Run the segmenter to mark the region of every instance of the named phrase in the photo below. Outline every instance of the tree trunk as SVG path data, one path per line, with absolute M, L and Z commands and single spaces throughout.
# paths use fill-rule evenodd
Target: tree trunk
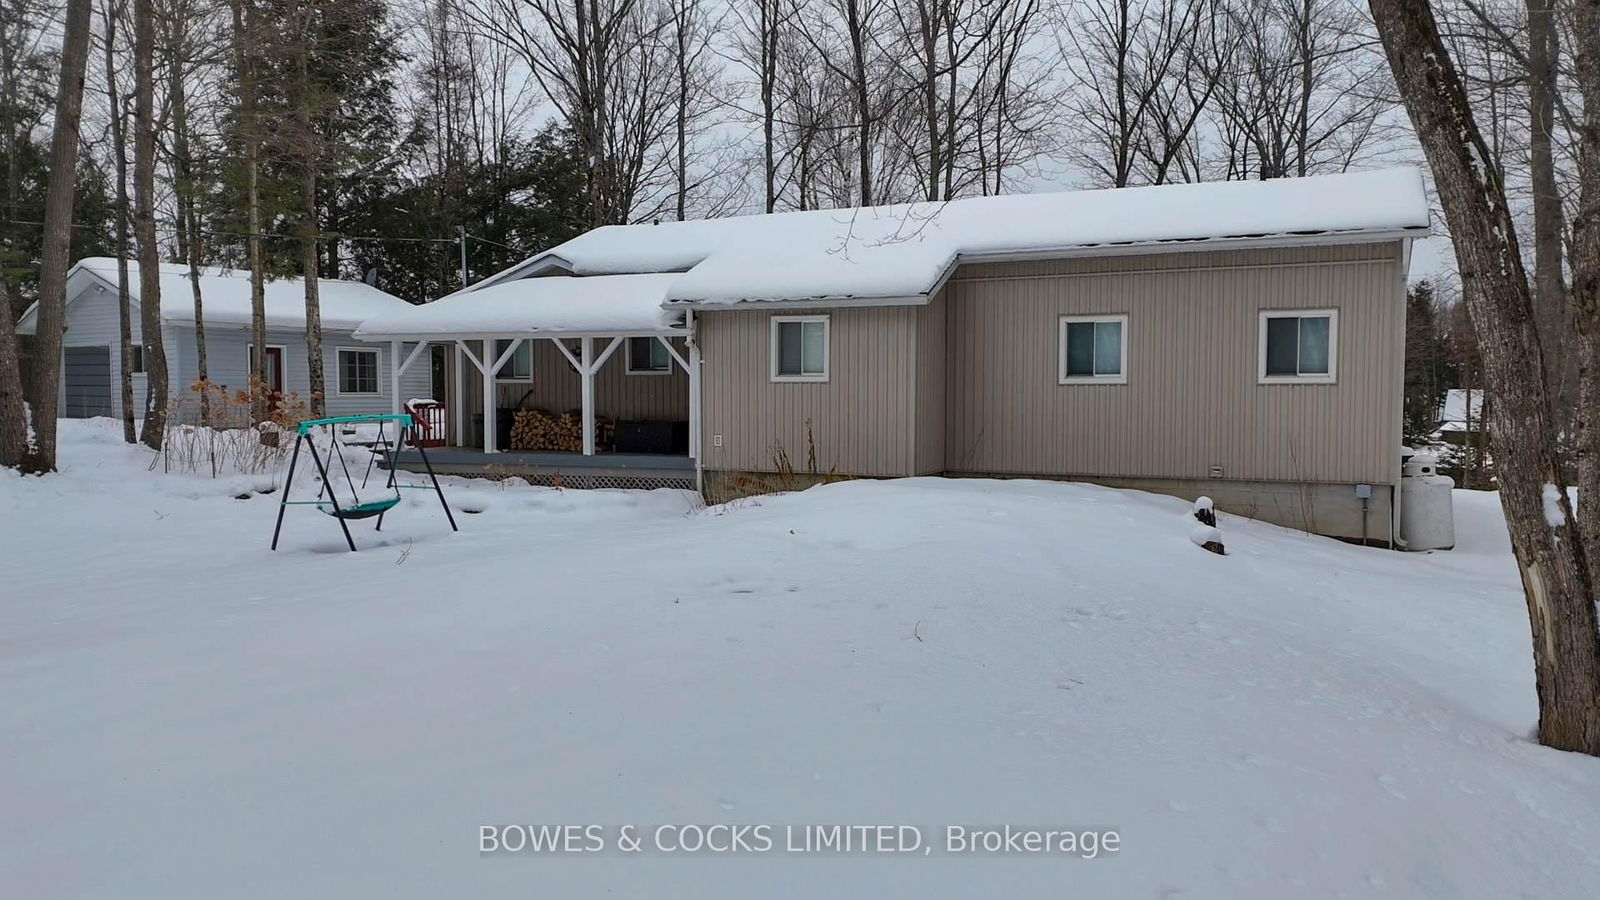
M 1505 194 L 1427 0 L 1370 0 L 1370 6 L 1397 85 L 1430 166 L 1453 241 L 1465 298 L 1481 350 L 1487 390 L 1496 399 L 1486 416 L 1502 489 L 1501 498 L 1529 609 L 1540 709 L 1539 740 L 1548 746 L 1600 755 L 1600 637 L 1583 541 L 1575 527 L 1559 460 L 1533 306 Z
M 127 256 L 129 241 L 128 157 L 126 143 L 126 121 L 123 109 L 123 99 L 117 82 L 114 45 L 118 13 L 123 7 L 119 4 L 115 10 L 107 6 L 102 13 L 105 23 L 104 60 L 115 170 L 115 236 L 117 252 L 119 333 L 120 346 L 119 391 L 124 440 L 131 444 L 137 442 L 137 428 L 133 402 L 133 346 L 131 326 L 131 302 Z
M 1541 341 L 1547 353 L 1547 369 L 1558 427 L 1566 428 L 1572 418 L 1569 412 L 1573 407 L 1571 363 L 1577 350 L 1570 340 L 1563 268 L 1563 213 L 1554 160 L 1555 92 L 1559 47 L 1551 0 L 1526 0 L 1529 28 L 1528 64 L 1530 125 L 1529 144 L 1529 168 L 1533 202 L 1533 219 L 1535 307 Z
M 1572 274 L 1572 289 L 1568 297 L 1579 353 L 1578 442 L 1580 497 L 1600 498 L 1600 0 L 1582 0 L 1572 5 L 1576 83 L 1583 102 L 1583 118 L 1577 134 L 1579 191 L 1573 223 L 1569 262 Z M 1579 524 L 1589 558 L 1591 582 L 1600 586 L 1600 536 L 1600 502 L 1580 503 Z M 1560 286 L 1559 197 L 1544 201 L 1555 208 L 1554 269 L 1548 276 L 1556 286 Z M 1547 22 L 1551 73 L 1556 69 L 1555 28 Z M 1554 191 L 1554 174 L 1550 174 L 1550 190 Z
M 320 313 L 317 188 L 317 177 L 320 145 L 312 109 L 313 96 L 308 59 L 314 32 L 308 10 L 301 28 L 297 63 L 300 95 L 296 107 L 303 153 L 301 251 L 305 301 L 305 336 L 307 348 L 310 392 L 309 407 L 313 418 L 323 418 L 326 413 L 326 393 Z
M 154 26 L 151 0 L 134 0 L 135 60 L 136 69 L 134 167 L 134 230 L 140 269 L 141 340 L 143 344 L 147 382 L 146 408 L 141 435 L 143 443 L 155 450 L 161 450 L 165 432 L 168 404 L 168 371 L 161 328 L 159 267 L 160 263 L 154 216 L 156 133 L 153 104 L 154 90 Z
M 45 213 L 38 304 L 38 323 L 35 347 L 38 398 L 33 419 L 39 466 L 46 470 L 55 470 L 57 423 L 62 368 L 62 338 L 65 328 L 66 275 L 68 270 L 82 100 L 89 41 L 91 5 L 89 0 L 69 0 L 66 9 Z M 10 311 L 7 307 L 5 326 L 11 328 Z
M 323 418 L 326 413 L 326 393 L 320 308 L 315 190 L 316 180 L 315 169 L 309 166 L 304 176 L 303 196 L 305 220 L 302 224 L 301 254 L 304 285 L 306 329 L 305 334 L 308 359 L 310 399 L 309 404 L 313 418 Z
M 257 88 L 254 62 L 247 48 L 254 25 L 254 12 L 247 6 L 248 0 L 232 0 L 231 6 L 235 63 L 239 81 L 239 113 L 247 214 L 247 253 L 251 287 L 251 344 L 255 348 L 253 369 L 250 373 L 251 424 L 260 425 L 272 417 L 268 384 L 268 361 L 265 351 L 267 336 L 264 295 L 265 263 L 261 238 L 262 219 L 259 186 L 259 137 L 257 117 Z
M 777 57 L 778 43 L 777 0 L 761 0 L 760 16 L 761 68 L 760 74 L 762 115 L 763 154 L 764 212 L 773 213 L 776 207 L 776 164 L 774 128 L 776 115 L 775 94 L 778 61 Z
M 173 153 L 177 177 L 176 194 L 178 213 L 186 239 L 184 248 L 193 302 L 195 325 L 198 394 L 200 423 L 206 427 L 212 424 L 208 378 L 207 346 L 202 293 L 199 271 L 202 259 L 200 231 L 189 139 L 182 33 L 181 29 L 172 49 L 170 95 L 173 118 Z
M 0 466 L 29 471 L 36 469 L 36 462 L 29 451 L 26 405 L 22 393 L 18 344 L 14 328 L 10 324 L 10 297 L 4 281 L 0 279 L 0 311 L 4 311 L 5 319 L 0 325 Z

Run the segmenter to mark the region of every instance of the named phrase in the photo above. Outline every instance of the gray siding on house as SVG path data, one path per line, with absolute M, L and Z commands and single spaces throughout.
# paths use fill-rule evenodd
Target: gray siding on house
M 1395 244 L 1152 255 L 963 266 L 946 287 L 948 420 L 945 467 L 951 472 L 1065 476 L 1205 478 L 1219 465 L 1225 479 L 1339 483 L 1390 483 L 1396 475 L 1400 428 L 1400 368 L 1405 346 L 1401 245 Z M 1261 310 L 1337 308 L 1337 384 L 1258 385 L 1258 315 Z M 1058 320 L 1063 314 L 1128 314 L 1127 384 L 1058 384 Z
M 916 399 L 915 412 L 916 441 L 914 474 L 932 474 L 944 471 L 946 467 L 947 391 L 947 314 L 950 303 L 936 296 L 930 304 L 917 308 L 915 354 Z
M 388 413 L 392 409 L 390 397 L 390 345 L 356 341 L 348 331 L 325 331 L 323 339 L 324 375 L 327 387 L 326 406 L 328 416 Z M 208 380 L 231 391 L 248 389 L 250 331 L 237 327 L 211 326 L 206 329 Z M 197 372 L 196 331 L 191 327 L 174 327 L 175 339 L 168 355 L 181 362 L 183 380 L 173 379 L 172 386 L 180 421 L 198 421 L 198 400 L 190 389 Z M 310 374 L 304 332 L 268 329 L 267 344 L 284 347 L 285 394 L 298 394 L 298 400 L 309 402 Z M 337 354 L 340 347 L 378 352 L 378 392 L 374 394 L 346 394 L 339 392 Z M 415 360 L 402 378 L 401 401 L 431 395 L 429 362 L 425 354 Z M 408 354 L 415 344 L 405 344 L 403 352 Z
M 775 457 L 780 447 L 798 472 L 807 469 L 808 424 L 815 443 L 817 471 L 866 476 L 910 475 L 918 470 L 915 412 L 919 392 L 916 361 L 919 308 L 910 307 L 836 308 L 824 312 L 829 318 L 829 380 L 825 382 L 772 382 L 769 321 L 773 315 L 800 314 L 791 309 L 705 310 L 695 315 L 702 360 L 702 452 L 704 468 L 713 470 L 775 472 Z
M 703 466 L 717 485 L 723 473 L 774 471 L 773 448 L 782 445 L 797 470 L 804 471 L 806 420 L 815 434 L 819 470 L 869 476 L 945 473 L 1097 481 L 1191 497 L 1210 493 L 1224 510 L 1326 534 L 1387 540 L 1398 461 L 1404 332 L 1402 245 L 1386 244 L 1191 252 L 963 265 L 926 306 L 830 309 L 831 377 L 825 384 L 771 382 L 769 318 L 798 309 L 706 310 L 696 316 L 704 364 Z M 1338 310 L 1335 384 L 1258 384 L 1260 311 L 1334 308 Z M 1128 316 L 1126 384 L 1059 384 L 1059 317 L 1102 313 Z M 1351 484 L 1377 486 L 1365 512 Z

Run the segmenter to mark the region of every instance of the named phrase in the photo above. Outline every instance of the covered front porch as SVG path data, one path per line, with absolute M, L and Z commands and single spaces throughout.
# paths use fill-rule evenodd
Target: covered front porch
M 601 487 L 602 477 L 692 480 L 699 452 L 698 351 L 693 340 L 693 313 L 665 310 L 660 303 L 667 277 L 644 275 L 532 278 L 470 291 L 363 324 L 357 338 L 391 343 L 393 412 L 423 406 L 405 399 L 399 386 L 413 366 L 432 365 L 435 401 L 443 405 L 421 418 L 431 460 L 439 470 L 468 474 L 500 472 L 543 480 L 569 477 Z M 399 456 L 401 466 L 415 461 L 414 450 Z

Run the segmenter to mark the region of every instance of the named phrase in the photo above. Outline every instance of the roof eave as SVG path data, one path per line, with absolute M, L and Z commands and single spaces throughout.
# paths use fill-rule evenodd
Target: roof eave
M 908 295 L 870 296 L 826 296 L 799 298 L 769 298 L 738 300 L 669 300 L 663 303 L 664 308 L 671 309 L 683 308 L 704 311 L 726 310 L 755 307 L 780 306 L 787 308 L 842 308 L 927 305 L 930 301 L 930 292 Z
M 492 340 L 522 338 L 538 338 L 558 339 L 592 337 L 598 338 L 654 337 L 659 336 L 672 337 L 689 335 L 689 330 L 681 325 L 654 329 L 608 329 L 558 330 L 544 329 L 525 331 L 504 331 L 464 333 L 424 332 L 398 334 L 354 332 L 352 336 L 358 340 L 376 343 L 396 341 L 407 342 L 427 341 L 432 342 L 452 342 L 460 340 Z
M 1231 249 L 1267 249 L 1287 247 L 1380 243 L 1394 240 L 1426 238 L 1431 234 L 1431 225 L 1318 231 L 1117 243 L 1068 245 L 1061 247 L 990 251 L 961 254 L 957 263 L 1005 262 L 1049 259 L 1136 255 L 1181 252 L 1202 252 Z
M 763 306 L 782 306 L 786 308 L 821 308 L 926 305 L 943 287 L 962 264 L 1168 253 L 1377 243 L 1426 237 L 1431 232 L 1428 225 L 1399 228 L 1368 229 L 1140 242 L 1135 243 L 1074 245 L 1062 247 L 962 253 L 945 265 L 926 291 L 910 295 L 874 296 L 834 296 L 729 300 L 668 300 L 663 305 L 668 308 L 688 308 L 698 310 L 736 309 Z

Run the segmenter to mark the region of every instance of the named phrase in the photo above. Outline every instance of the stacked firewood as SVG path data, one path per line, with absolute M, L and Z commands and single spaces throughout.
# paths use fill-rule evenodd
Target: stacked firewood
M 515 410 L 511 431 L 511 450 L 553 451 L 578 453 L 583 451 L 582 415 L 575 411 L 559 414 L 538 410 Z M 596 448 L 604 451 L 611 446 L 614 429 L 612 420 L 596 418 Z

